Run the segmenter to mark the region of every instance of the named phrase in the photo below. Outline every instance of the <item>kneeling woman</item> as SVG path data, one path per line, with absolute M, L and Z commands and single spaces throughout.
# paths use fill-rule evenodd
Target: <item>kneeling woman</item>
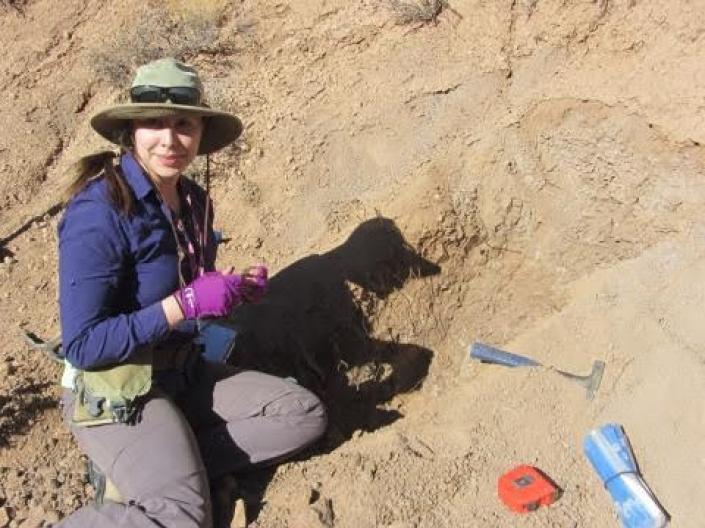
M 172 59 L 162 59 L 139 68 L 130 90 L 131 103 L 106 109 L 92 118 L 91 125 L 100 135 L 120 146 L 120 153 L 105 152 L 82 159 L 59 230 L 60 311 L 66 367 L 62 382 L 65 390 L 65 415 L 81 448 L 118 491 L 120 499 L 84 507 L 59 524 L 66 527 L 212 527 L 209 480 L 250 467 L 278 461 L 308 445 L 325 432 L 326 416 L 320 401 L 310 392 L 290 381 L 205 360 L 194 341 L 203 320 L 226 315 L 241 302 L 257 302 L 266 287 L 266 270 L 259 266 L 242 275 L 215 269 L 216 242 L 212 228 L 211 202 L 206 191 L 182 175 L 197 155 L 208 155 L 234 141 L 243 129 L 238 117 L 205 106 L 201 81 L 193 69 Z

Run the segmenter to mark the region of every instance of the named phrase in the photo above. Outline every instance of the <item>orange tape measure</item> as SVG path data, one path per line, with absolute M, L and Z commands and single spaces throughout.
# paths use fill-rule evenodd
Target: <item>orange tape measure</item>
M 511 510 L 521 513 L 531 512 L 542 506 L 548 505 L 556 501 L 560 495 L 560 489 L 548 477 L 535 467 L 527 465 L 520 465 L 500 477 L 498 481 L 498 494 L 500 498 Z

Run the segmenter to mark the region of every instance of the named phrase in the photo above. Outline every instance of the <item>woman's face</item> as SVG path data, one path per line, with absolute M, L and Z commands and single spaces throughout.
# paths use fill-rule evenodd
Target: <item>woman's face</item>
M 163 180 L 177 179 L 191 163 L 197 154 L 203 130 L 203 122 L 200 116 L 178 115 L 147 119 L 138 119 L 133 122 L 134 145 L 136 157 L 152 176 L 156 176 Z

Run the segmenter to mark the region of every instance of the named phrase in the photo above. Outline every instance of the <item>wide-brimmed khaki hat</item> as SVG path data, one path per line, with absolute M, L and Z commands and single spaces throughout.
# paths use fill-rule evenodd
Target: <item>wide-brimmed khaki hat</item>
M 110 142 L 118 144 L 130 122 L 135 119 L 148 119 L 183 114 L 196 115 L 204 117 L 204 129 L 199 148 L 198 154 L 209 154 L 222 148 L 237 139 L 242 131 L 242 123 L 238 117 L 227 112 L 213 109 L 206 105 L 202 84 L 196 71 L 191 67 L 172 58 L 166 58 L 149 63 L 138 68 L 130 90 L 132 103 L 113 105 L 98 112 L 89 121 L 95 131 Z

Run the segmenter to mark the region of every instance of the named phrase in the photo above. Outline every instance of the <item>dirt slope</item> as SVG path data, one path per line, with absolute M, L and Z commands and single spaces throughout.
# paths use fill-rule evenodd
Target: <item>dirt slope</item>
M 49 336 L 57 334 L 55 229 L 64 169 L 78 156 L 104 145 L 87 128 L 91 112 L 121 97 L 104 68 L 148 53 L 135 35 L 151 34 L 164 51 L 176 49 L 166 36 L 179 30 L 181 50 L 209 76 L 212 100 L 241 114 L 247 129 L 241 141 L 213 158 L 217 223 L 229 240 L 221 249 L 220 262 L 242 266 L 263 258 L 276 274 L 268 304 L 236 315 L 236 322 L 248 325 L 248 348 L 239 359 L 281 374 L 293 375 L 328 399 L 332 420 L 330 433 L 311 457 L 243 480 L 243 491 L 253 504 L 262 499 L 253 527 L 371 526 L 404 527 L 617 526 L 609 499 L 580 452 L 585 432 L 609 420 L 624 423 L 646 478 L 673 517 L 673 526 L 698 527 L 705 509 L 698 495 L 705 434 L 703 331 L 698 318 L 703 298 L 703 174 L 705 133 L 702 54 L 705 29 L 700 2 L 512 0 L 452 0 L 434 21 L 399 25 L 389 2 L 328 0 L 202 2 L 205 23 L 184 2 L 146 3 L 99 0 L 1 2 L 0 115 L 0 320 L 6 329 L 0 356 L 0 526 L 37 526 L 65 515 L 89 498 L 76 448 L 60 422 L 55 382 L 60 368 L 24 346 L 19 327 Z M 468 363 L 467 346 L 474 340 L 492 342 L 574 371 L 586 371 L 595 357 L 608 362 L 602 387 L 594 402 L 587 402 L 579 389 L 546 370 L 512 372 Z M 495 497 L 495 480 L 502 471 L 522 462 L 542 466 L 566 491 L 555 506 L 524 518 L 507 513 Z M 141 31 L 143 19 L 157 25 L 152 33 Z

